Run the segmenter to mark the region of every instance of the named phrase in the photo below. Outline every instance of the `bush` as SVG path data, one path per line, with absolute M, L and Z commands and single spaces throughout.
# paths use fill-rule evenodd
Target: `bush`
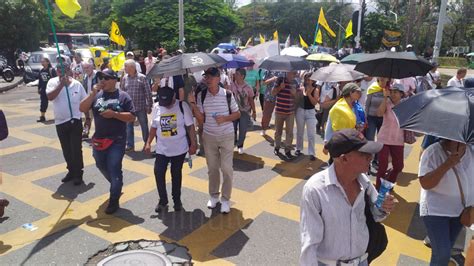
M 454 68 L 467 67 L 468 65 L 466 58 L 458 57 L 439 57 L 438 60 L 440 67 L 447 67 Z

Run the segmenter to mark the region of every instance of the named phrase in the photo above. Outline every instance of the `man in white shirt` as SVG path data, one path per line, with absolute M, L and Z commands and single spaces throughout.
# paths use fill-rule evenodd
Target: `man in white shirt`
M 467 73 L 467 69 L 463 67 L 463 68 L 458 69 L 457 72 L 456 76 L 454 76 L 447 82 L 447 86 L 450 87 L 456 87 L 463 88 L 464 86 L 464 78 L 466 77 Z
M 63 63 L 64 67 L 65 75 L 63 74 L 60 63 L 57 67 L 58 76 L 49 80 L 47 86 L 46 91 L 48 100 L 53 101 L 56 130 L 60 141 L 63 154 L 67 164 L 68 174 L 60 181 L 64 182 L 73 181 L 74 185 L 79 185 L 83 183 L 83 172 L 82 137 L 82 124 L 81 120 L 82 114 L 79 109 L 79 104 L 87 95 L 81 83 L 72 78 L 72 72 L 69 63 Z
M 209 189 L 210 199 L 207 204 L 207 208 L 215 208 L 220 201 L 221 203 L 221 213 L 230 213 L 230 199 L 232 190 L 233 168 L 234 130 L 233 121 L 240 118 L 240 114 L 238 106 L 232 94 L 223 88 L 219 86 L 220 78 L 220 70 L 214 67 L 205 71 L 207 87 L 208 88 L 200 92 L 197 97 L 197 103 L 191 99 L 190 103 L 194 115 L 200 125 L 203 125 L 203 141 L 209 177 Z M 220 191 L 220 174 L 221 170 L 223 175 L 223 180 L 221 192 Z M 221 201 L 218 198 L 222 194 Z
M 396 202 L 395 198 L 391 195 L 387 194 L 380 210 L 374 204 L 378 195 L 369 178 L 365 175 L 368 171 L 373 155 L 382 149 L 382 144 L 366 140 L 363 134 L 354 129 L 345 129 L 336 132 L 325 146 L 334 160 L 333 164 L 327 169 L 312 176 L 304 186 L 301 204 L 301 217 L 300 228 L 302 245 L 300 260 L 300 265 L 354 265 L 363 266 L 368 265 L 367 249 L 369 241 L 369 231 L 366 223 L 365 208 L 366 204 L 365 199 L 370 200 L 369 205 L 375 221 L 382 221 L 394 207 Z
M 138 73 L 142 73 L 141 67 L 139 63 L 135 60 L 135 56 L 133 52 L 132 51 L 128 51 L 126 54 L 126 59 L 130 59 L 134 60 L 136 68 L 136 72 Z M 125 69 L 125 64 L 124 67 Z
M 441 82 L 440 73 L 437 71 L 438 65 L 437 63 L 432 63 L 433 67 L 426 75 L 426 79 L 433 90 L 434 89 L 441 87 Z

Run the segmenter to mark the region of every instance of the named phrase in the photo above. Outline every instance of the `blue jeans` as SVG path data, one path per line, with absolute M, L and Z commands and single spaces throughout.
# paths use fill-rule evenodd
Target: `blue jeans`
M 368 127 L 365 135 L 368 141 L 369 140 L 374 141 L 375 139 L 376 132 L 379 132 L 383 122 L 383 117 L 371 116 L 367 116 Z
M 136 111 L 135 114 L 139 122 L 141 128 L 143 141 L 146 143 L 148 139 L 149 134 L 148 121 L 147 113 L 144 109 L 140 111 Z M 132 148 L 134 148 L 135 144 L 134 139 L 134 124 L 132 121 L 131 123 L 127 123 L 127 132 L 126 130 L 127 136 L 127 147 Z
M 251 123 L 250 116 L 247 112 L 241 112 L 241 114 L 240 118 L 234 121 L 234 129 L 236 144 L 238 148 L 242 148 L 243 147 L 246 136 L 246 134 Z M 238 135 L 237 132 L 237 126 L 238 128 Z
M 93 150 L 93 156 L 95 159 L 97 167 L 104 176 L 111 184 L 110 189 L 110 200 L 118 200 L 121 194 L 123 183 L 122 162 L 125 152 L 125 144 L 123 140 L 116 140 L 107 150 L 101 151 Z
M 432 252 L 430 264 L 432 266 L 444 266 L 448 265 L 450 258 L 451 254 L 451 250 L 462 228 L 459 217 L 428 216 L 423 216 L 422 218 L 424 223 L 427 230 L 428 235 L 431 242 Z
M 296 113 L 297 137 L 296 146 L 296 150 L 303 151 L 304 135 L 304 129 L 306 125 L 307 130 L 308 144 L 308 154 L 315 156 L 315 147 L 316 125 L 317 122 L 316 117 L 316 113 L 315 109 L 309 109 L 297 108 Z

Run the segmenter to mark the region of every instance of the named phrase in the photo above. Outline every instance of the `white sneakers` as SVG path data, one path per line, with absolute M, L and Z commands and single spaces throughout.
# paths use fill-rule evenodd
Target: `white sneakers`
M 238 149 L 238 154 L 243 154 L 243 148 L 241 147 L 239 148 Z
M 219 198 L 217 198 L 211 197 L 208 202 L 207 205 L 208 208 L 212 209 L 216 207 L 217 205 L 217 203 L 221 202 L 221 207 L 220 212 L 225 214 L 230 213 L 230 202 L 226 200 L 224 200 L 220 201 Z
M 265 136 L 266 135 L 266 131 L 265 130 L 261 130 L 260 134 L 261 136 Z
M 225 213 L 226 214 L 230 212 L 230 205 L 229 201 L 223 200 L 221 202 L 221 213 Z
M 219 198 L 211 197 L 208 202 L 207 205 L 208 208 L 212 209 L 216 207 L 217 203 L 219 203 Z

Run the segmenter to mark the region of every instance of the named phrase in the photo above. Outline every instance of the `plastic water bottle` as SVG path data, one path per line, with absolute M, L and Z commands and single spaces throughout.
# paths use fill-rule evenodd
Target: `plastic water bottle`
M 192 168 L 192 158 L 190 154 L 187 155 L 189 155 L 188 158 L 188 165 L 191 170 Z
M 381 184 L 376 202 L 375 204 L 377 208 L 381 208 L 384 201 L 387 193 L 394 187 L 394 183 L 392 183 L 384 179 L 381 179 Z

